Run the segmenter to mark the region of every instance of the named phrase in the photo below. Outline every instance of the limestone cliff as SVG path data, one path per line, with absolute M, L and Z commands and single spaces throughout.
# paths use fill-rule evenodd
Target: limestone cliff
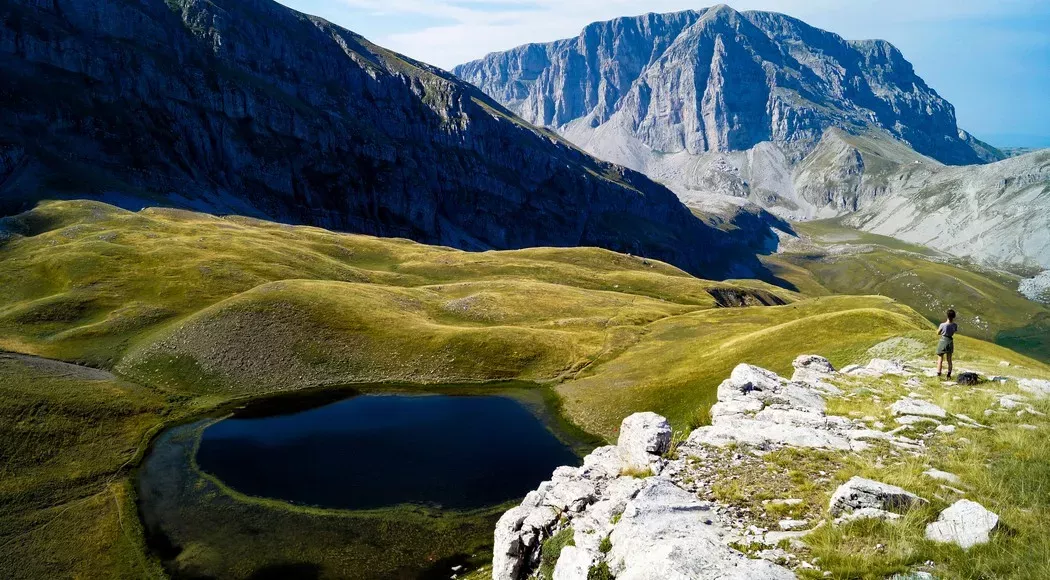
M 786 146 L 796 159 L 818 142 L 827 128 L 883 129 L 923 154 L 947 164 L 969 164 L 1002 159 L 1002 154 L 958 129 L 953 106 L 928 87 L 896 47 L 882 40 L 849 41 L 779 13 L 739 12 L 721 5 L 702 10 L 619 19 L 588 25 L 578 38 L 518 48 L 456 67 L 456 74 L 471 82 L 531 122 L 558 129 L 577 143 L 592 131 L 601 131 L 603 141 L 614 137 L 629 147 L 632 140 L 655 155 L 746 150 L 766 141 Z

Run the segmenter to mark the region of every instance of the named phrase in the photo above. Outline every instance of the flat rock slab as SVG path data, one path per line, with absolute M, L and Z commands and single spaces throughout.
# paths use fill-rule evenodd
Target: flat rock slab
M 942 512 L 936 521 L 928 525 L 926 529 L 926 538 L 932 541 L 947 543 L 954 543 L 965 549 L 980 544 L 987 543 L 990 539 L 990 534 L 998 527 L 999 519 L 998 515 L 988 510 L 978 503 L 965 499 L 957 502 Z
M 897 416 L 903 416 L 907 415 L 945 419 L 948 413 L 942 408 L 934 404 L 927 401 L 911 398 L 904 398 L 893 404 L 890 409 L 893 414 Z
M 1018 384 L 1019 388 L 1038 397 L 1050 397 L 1050 380 L 1024 379 L 1019 379 Z

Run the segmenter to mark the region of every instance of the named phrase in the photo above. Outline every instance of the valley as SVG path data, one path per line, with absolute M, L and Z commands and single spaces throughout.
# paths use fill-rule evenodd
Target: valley
M 710 282 L 656 261 L 589 248 L 470 253 L 416 243 L 165 209 L 132 212 L 94 202 L 54 201 L 3 221 L 0 280 L 8 291 L 0 311 L 3 349 L 79 363 L 85 367 L 5 354 L 5 448 L 13 450 L 5 480 L 5 561 L 26 578 L 86 566 L 124 575 L 160 574 L 159 564 L 148 557 L 131 478 L 160 430 L 266 395 L 366 384 L 417 384 L 422 391 L 447 383 L 472 383 L 479 392 L 496 392 L 504 380 L 540 382 L 558 411 L 549 418 L 585 440 L 613 439 L 620 419 L 634 411 L 658 409 L 683 430 L 705 424 L 719 381 L 741 360 L 787 370 L 798 350 L 819 350 L 841 365 L 869 356 L 871 349 L 891 338 L 903 339 L 901 356 L 919 356 L 933 345 L 932 325 L 923 315 L 890 297 L 830 295 L 833 278 L 812 265 L 793 265 L 789 254 L 770 257 L 770 267 L 811 267 L 816 273 L 794 279 L 802 294 L 755 281 Z M 1026 372 L 1043 372 L 1043 364 L 977 338 L 959 337 L 964 362 L 1005 361 Z M 221 501 L 246 521 L 273 517 L 273 508 L 203 482 L 207 502 Z M 277 528 L 320 536 L 328 511 L 291 511 Z M 190 571 L 210 560 L 195 544 L 180 544 L 175 553 Z M 93 547 L 67 542 L 52 532 L 72 526 L 101 538 Z M 381 515 L 366 518 L 361 525 L 383 525 Z M 37 560 L 41 549 L 55 552 L 55 558 Z M 426 532 L 397 528 L 398 537 Z M 416 516 L 396 515 L 405 526 Z M 239 537 L 226 531 L 212 539 Z
M 884 40 L 848 40 L 783 14 L 718 7 L 592 22 L 575 38 L 512 48 L 445 71 L 383 47 L 344 27 L 269 0 L 14 0 L 0 6 L 0 390 L 0 577 L 13 579 L 692 580 L 943 580 L 1048 576 L 1050 348 L 1050 150 L 1000 150 L 960 128 L 955 107 L 924 81 L 897 47 Z M 958 335 L 938 336 L 947 309 L 958 310 Z M 936 366 L 938 349 L 950 348 L 947 377 Z

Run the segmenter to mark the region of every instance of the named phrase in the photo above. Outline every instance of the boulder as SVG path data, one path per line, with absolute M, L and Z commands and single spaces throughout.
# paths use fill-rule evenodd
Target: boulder
M 842 391 L 827 381 L 835 375 L 835 369 L 826 358 L 815 355 L 801 355 L 793 361 L 794 373 L 790 381 L 797 383 L 801 383 L 830 395 L 841 395 Z
M 912 374 L 906 370 L 902 362 L 895 360 L 889 360 L 876 358 L 871 360 L 865 367 L 849 367 L 848 374 L 856 376 L 863 376 L 877 378 L 885 375 L 908 376 Z M 843 372 L 847 372 L 844 368 Z
M 894 403 L 890 408 L 891 412 L 897 416 L 908 415 L 928 417 L 943 419 L 947 417 L 947 412 L 942 408 L 930 402 L 912 398 L 904 398 Z
M 778 525 L 782 531 L 793 531 L 802 529 L 807 527 L 809 524 L 807 520 L 787 519 L 778 521 Z
M 817 372 L 823 374 L 831 374 L 835 373 L 835 369 L 828 359 L 817 355 L 801 355 L 793 361 L 793 367 L 797 370 L 807 370 Z
M 669 449 L 672 436 L 672 429 L 667 419 L 655 413 L 647 412 L 634 414 L 624 419 L 621 425 L 617 446 L 621 457 L 626 466 L 639 469 L 648 467 L 652 462 Z
M 859 477 L 854 477 L 834 491 L 829 505 L 831 516 L 838 516 L 845 513 L 868 508 L 893 512 L 902 513 L 916 506 L 927 503 L 924 499 L 899 487 Z
M 926 538 L 932 541 L 947 543 L 954 543 L 965 549 L 988 542 L 991 534 L 998 526 L 999 518 L 996 514 L 988 510 L 978 503 L 965 499 L 957 502 L 942 512 L 936 521 L 928 525 L 926 529 Z

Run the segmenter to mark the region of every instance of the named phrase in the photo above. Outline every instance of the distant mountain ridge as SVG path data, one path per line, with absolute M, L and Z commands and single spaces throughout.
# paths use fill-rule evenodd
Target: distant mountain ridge
M 739 12 L 720 4 L 707 9 L 666 14 L 652 14 L 589 24 L 577 38 L 524 46 L 456 67 L 454 73 L 473 83 L 530 122 L 576 136 L 610 123 L 657 154 L 724 152 L 749 149 L 765 141 L 784 146 L 795 161 L 820 140 L 826 128 L 837 127 L 858 131 L 882 129 L 925 155 L 947 164 L 973 164 L 1001 159 L 1003 154 L 958 129 L 954 107 L 926 85 L 896 47 L 882 40 L 848 41 L 783 14 L 755 11 Z
M 958 127 L 953 106 L 927 86 L 897 49 L 884 40 L 850 41 L 779 13 L 739 12 L 721 4 L 707 9 L 618 19 L 590 24 L 577 38 L 523 46 L 456 67 L 455 72 L 530 121 L 548 127 L 595 156 L 633 168 L 670 187 L 688 205 L 708 213 L 730 215 L 754 204 L 791 221 L 841 217 L 856 227 L 896 237 L 1018 272 L 1050 268 L 1050 170 L 1045 153 L 1035 152 L 1012 159 Z
M 0 5 L 0 201 L 0 209 L 11 214 L 48 197 L 96 197 L 125 206 L 170 205 L 220 213 L 236 213 L 345 231 L 399 237 L 469 249 L 507 249 L 534 246 L 597 246 L 667 261 L 693 273 L 713 277 L 754 273 L 746 256 L 734 254 L 737 242 L 728 234 L 699 222 L 667 189 L 630 170 L 596 160 L 551 134 L 523 122 L 472 86 L 443 71 L 390 52 L 345 29 L 266 0 L 17 0 Z

